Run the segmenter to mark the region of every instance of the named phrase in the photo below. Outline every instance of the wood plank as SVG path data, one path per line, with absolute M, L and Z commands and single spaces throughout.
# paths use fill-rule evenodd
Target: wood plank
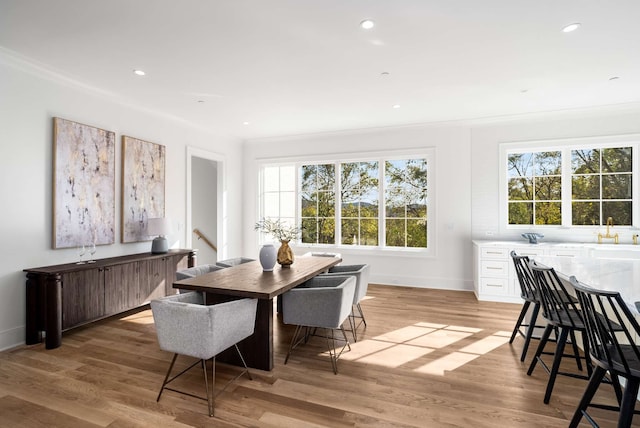
M 531 357 L 523 364 L 519 360 L 523 339 L 518 337 L 512 346 L 500 339 L 513 328 L 521 305 L 477 301 L 472 293 L 370 285 L 368 299 L 362 302 L 368 326 L 359 332 L 359 341 L 353 345 L 352 359 L 347 352 L 339 362 L 339 374 L 334 376 L 322 340 L 316 337 L 295 350 L 287 365 L 283 364 L 294 327 L 282 324 L 280 316 L 274 316 L 274 370 L 268 371 L 252 370 L 254 381 L 242 376 L 217 397 L 215 418 L 207 416 L 206 402 L 167 391 L 156 403 L 156 396 L 172 355 L 159 350 L 150 310 L 110 319 L 67 332 L 62 347 L 46 351 L 43 343 L 0 352 L 0 427 L 143 427 L 147 426 L 192 427 L 208 426 L 225 427 L 321 426 L 334 427 L 566 427 L 586 384 L 583 380 L 559 376 L 549 406 L 542 402 L 548 375 L 539 366 L 530 377 L 525 374 Z M 238 368 L 218 363 L 216 367 L 216 386 L 218 390 L 237 373 Z M 197 370 L 180 380 L 181 386 L 199 394 L 203 391 L 201 375 Z M 617 413 L 594 409 L 592 413 L 603 428 L 616 426 Z M 597 394 L 598 402 L 614 403 L 613 389 L 604 386 Z M 450 367 L 438 374 L 420 371 L 428 364 Z M 566 360 L 562 369 L 575 370 L 575 362 Z M 405 353 L 407 347 L 431 350 L 427 352 Z M 186 358 L 175 363 L 185 368 L 190 359 Z M 377 351 L 380 343 L 386 346 L 386 352 Z M 461 353 L 474 358 L 456 359 Z M 640 417 L 636 417 L 634 426 L 640 427 Z

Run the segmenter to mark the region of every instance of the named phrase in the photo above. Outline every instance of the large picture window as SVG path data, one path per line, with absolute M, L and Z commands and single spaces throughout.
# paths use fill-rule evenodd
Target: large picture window
M 299 162 L 283 165 L 264 165 L 261 169 L 260 217 L 278 219 L 302 226 L 301 243 L 309 245 L 345 245 L 366 248 L 401 248 L 424 249 L 428 247 L 429 224 L 427 215 L 428 209 L 429 158 L 425 155 L 416 157 L 390 158 L 385 157 L 331 162 Z
M 555 226 L 572 227 L 605 225 L 608 218 L 612 218 L 616 225 L 630 226 L 634 224 L 634 190 L 634 166 L 637 162 L 633 155 L 637 149 L 637 142 L 624 144 L 567 144 L 556 147 L 546 147 L 542 150 L 536 149 L 535 145 L 529 145 L 525 148 L 512 148 L 503 151 L 506 165 L 506 214 L 508 225 L 515 226 Z

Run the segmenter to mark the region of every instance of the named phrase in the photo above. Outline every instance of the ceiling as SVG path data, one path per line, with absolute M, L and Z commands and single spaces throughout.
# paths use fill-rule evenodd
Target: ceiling
M 123 102 L 165 114 L 217 133 L 245 139 L 457 120 L 487 118 L 640 102 L 640 0 L 621 0 L 293 0 L 0 0 L 0 51 Z M 578 30 L 565 34 L 561 28 L 576 21 L 582 24 Z M 367 17 L 377 24 L 365 31 L 358 24 Z M 133 69 L 145 70 L 146 76 L 135 76 Z

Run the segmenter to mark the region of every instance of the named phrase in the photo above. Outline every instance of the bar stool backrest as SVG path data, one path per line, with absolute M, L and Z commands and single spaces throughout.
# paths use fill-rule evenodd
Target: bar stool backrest
M 584 323 L 575 298 L 569 292 L 562 282 L 553 268 L 538 264 L 534 259 L 529 263 L 540 297 L 540 301 L 544 317 L 548 322 L 558 325 L 564 325 L 576 329 L 580 329 L 584 328 Z
M 539 299 L 532 273 L 529 264 L 529 257 L 517 255 L 516 251 L 511 251 L 510 255 L 513 261 L 521 291 L 521 297 L 525 300 L 537 302 Z
M 591 356 L 595 363 L 607 370 L 613 371 L 625 377 L 640 377 L 640 349 L 635 342 L 640 336 L 640 327 L 629 307 L 618 292 L 599 290 L 593 289 L 578 282 L 574 276 L 570 280 L 581 306 L 585 320 L 586 331 L 589 343 Z

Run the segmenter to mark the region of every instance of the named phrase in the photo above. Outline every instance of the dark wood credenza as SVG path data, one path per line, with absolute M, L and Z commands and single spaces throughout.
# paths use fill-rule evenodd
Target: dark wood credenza
M 146 305 L 152 299 L 176 293 L 172 285 L 176 280 L 176 272 L 196 265 L 196 251 L 187 249 L 175 249 L 163 254 L 144 253 L 100 259 L 92 263 L 79 264 L 73 263 L 26 269 L 26 345 L 35 344 L 44 341 L 47 350 L 61 346 L 62 332 L 88 323 Z

